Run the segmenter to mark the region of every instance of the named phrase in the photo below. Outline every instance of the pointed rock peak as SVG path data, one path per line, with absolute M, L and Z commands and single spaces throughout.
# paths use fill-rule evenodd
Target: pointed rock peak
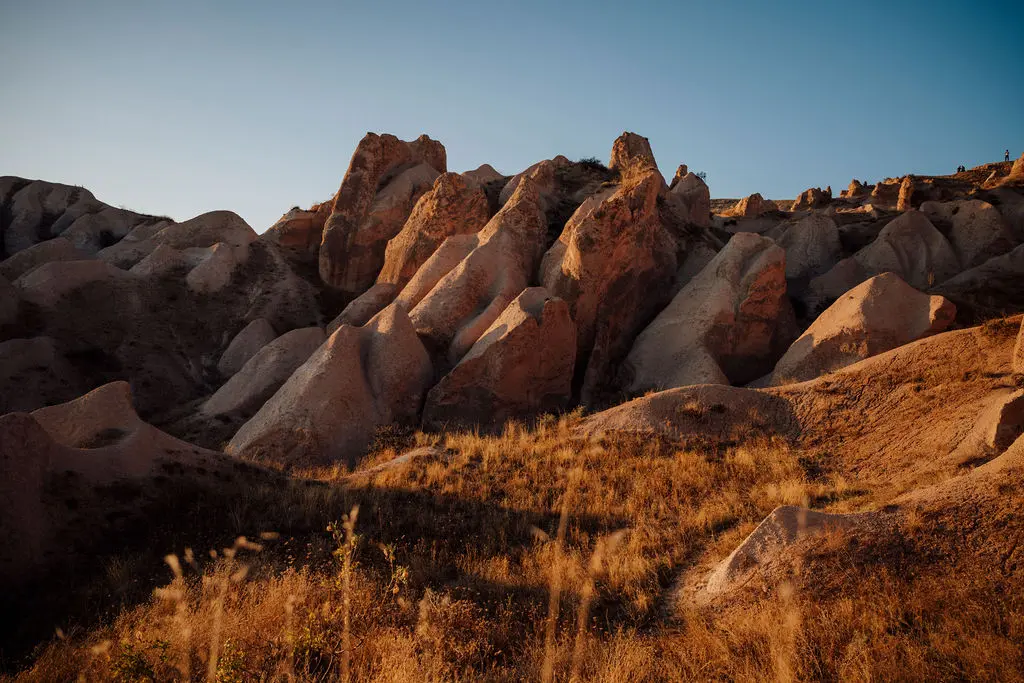
M 688 175 L 688 166 L 685 164 L 680 164 L 677 169 L 669 188 L 674 188 L 682 179 Z
M 648 139 L 635 133 L 625 132 L 614 141 L 608 166 L 612 170 L 624 171 L 637 166 L 653 168 L 658 168 Z

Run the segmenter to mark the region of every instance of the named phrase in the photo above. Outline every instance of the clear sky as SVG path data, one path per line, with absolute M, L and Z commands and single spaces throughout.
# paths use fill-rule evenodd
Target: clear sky
M 387 2 L 216 0 L 0 0 L 0 173 L 85 185 L 107 203 L 183 219 L 214 208 L 234 209 L 261 233 L 290 207 L 325 200 L 337 189 L 356 143 L 367 131 L 390 132 L 408 140 L 424 132 L 446 144 L 450 170 L 465 171 L 487 161 L 507 175 L 555 154 L 607 158 L 613 139 L 625 129 L 649 136 L 662 172 L 670 177 L 679 162 L 707 173 L 713 197 L 737 197 L 757 191 L 770 198 L 790 198 L 810 186 L 831 184 L 836 193 L 854 177 L 870 181 L 911 172 L 938 173 L 1000 159 L 1005 148 L 1016 158 L 1024 147 L 1024 2 L 731 1 L 579 2 L 398 0 Z

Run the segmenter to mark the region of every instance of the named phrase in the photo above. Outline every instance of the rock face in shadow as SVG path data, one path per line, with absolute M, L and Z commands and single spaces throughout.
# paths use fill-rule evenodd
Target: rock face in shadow
M 486 429 L 500 428 L 508 419 L 526 419 L 543 412 L 553 412 L 565 407 L 570 397 L 576 347 L 575 328 L 565 301 L 552 297 L 542 287 L 524 289 L 481 336 L 462 359 L 427 395 L 423 418 L 424 425 L 433 428 L 480 427 Z
M 627 174 L 618 188 L 610 188 L 588 198 L 571 217 L 561 235 L 544 256 L 540 269 L 542 285 L 550 292 L 568 303 L 577 328 L 576 381 L 580 400 L 586 404 L 594 403 L 608 389 L 616 366 L 626 354 L 637 332 L 650 321 L 668 297 L 677 266 L 677 243 L 663 223 L 659 208 L 659 199 L 667 188 L 660 173 L 640 163 L 635 171 Z
M 786 292 L 785 252 L 770 239 L 747 233 L 739 233 L 733 237 L 721 252 L 690 282 L 637 338 L 623 367 L 623 381 L 631 393 L 697 384 L 747 383 L 766 373 L 796 335 L 795 318 Z
M 958 306 L 958 319 L 967 324 L 976 324 L 991 318 L 1024 311 L 1024 244 L 1007 253 L 993 258 L 974 268 L 965 271 L 930 289 L 932 293 L 939 294 L 952 300 Z
M 510 199 L 478 234 L 449 238 L 405 288 L 420 291 L 437 275 L 437 281 L 410 311 L 410 317 L 416 330 L 433 354 L 450 367 L 457 363 L 514 299 L 529 285 L 544 245 L 545 225 L 537 191 L 531 178 L 524 178 Z M 417 296 L 404 290 L 395 303 L 404 306 Z M 453 267 L 442 275 L 443 266 L 451 263 Z
M 958 258 L 947 240 L 921 211 L 909 210 L 886 225 L 875 240 L 852 256 L 839 262 L 825 274 L 813 279 L 810 284 L 808 298 L 813 307 L 823 307 L 868 278 L 886 272 L 896 273 L 906 282 L 917 289 L 927 289 L 952 277 L 960 270 Z
M 948 202 L 924 202 L 920 208 L 933 224 L 946 234 L 963 269 L 969 269 L 980 265 L 989 259 L 1010 251 L 1016 244 L 1016 240 L 997 209 L 987 202 L 974 199 Z
M 886 273 L 870 279 L 846 293 L 818 317 L 787 351 L 776 365 L 770 384 L 781 384 L 808 380 L 924 337 L 944 331 L 954 322 L 957 307 L 943 297 L 924 294 L 909 286 L 895 273 Z
M 320 327 L 308 327 L 290 331 L 263 346 L 202 405 L 201 412 L 206 416 L 233 414 L 251 417 L 321 345 L 326 337 Z
M 240 370 L 248 360 L 258 353 L 264 346 L 274 340 L 277 336 L 271 324 L 263 318 L 257 318 L 244 327 L 232 340 L 218 362 L 217 369 L 224 377 L 230 377 Z
M 358 144 L 332 206 L 331 212 L 324 226 L 319 258 L 319 269 L 322 280 L 327 284 L 353 294 L 360 294 L 372 284 L 383 264 L 386 244 L 401 228 L 418 198 L 428 190 L 436 177 L 447 170 L 446 154 L 443 145 L 425 135 L 412 142 L 405 142 L 392 135 L 377 135 L 369 132 Z
M 150 503 L 167 495 L 168 482 L 180 487 L 207 487 L 206 496 L 238 472 L 235 466 L 256 470 L 215 452 L 202 450 L 170 436 L 142 421 L 133 409 L 127 383 L 116 381 L 69 402 L 38 410 L 32 413 L 11 413 L 0 417 L 0 533 L 6 541 L 0 549 L 0 581 L 11 587 L 64 560 L 76 549 L 87 549 L 94 541 L 116 537 L 125 521 L 144 516 Z
M 342 326 L 309 358 L 238 432 L 225 449 L 227 453 L 254 460 L 272 462 L 284 467 L 320 465 L 342 462 L 352 465 L 362 457 L 373 440 L 376 428 L 394 423 L 410 423 L 417 419 L 425 393 L 433 378 L 431 362 L 404 310 L 392 304 L 361 328 Z
M 63 237 L 57 237 L 36 244 L 13 255 L 0 263 L 0 276 L 12 281 L 46 263 L 85 260 L 92 258 L 90 254 L 76 247 L 69 241 Z
M 803 281 L 826 272 L 834 266 L 839 259 L 841 248 L 839 231 L 834 221 L 829 217 L 819 213 L 813 213 L 792 224 L 784 224 L 776 230 L 784 228 L 776 241 L 786 252 L 786 279 L 792 281 Z

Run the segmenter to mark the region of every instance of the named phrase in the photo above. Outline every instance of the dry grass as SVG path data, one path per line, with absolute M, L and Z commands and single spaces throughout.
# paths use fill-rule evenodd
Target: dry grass
M 780 442 L 748 443 L 714 455 L 631 437 L 590 443 L 572 437 L 573 418 L 545 421 L 533 430 L 512 426 L 497 438 L 466 434 L 414 437 L 420 443 L 438 442 L 448 449 L 448 457 L 422 459 L 375 474 L 357 489 L 346 488 L 344 472 L 323 472 L 330 484 L 279 491 L 273 508 L 262 498 L 240 505 L 232 525 L 252 524 L 249 533 L 275 528 L 284 534 L 258 552 L 245 540 L 203 561 L 183 553 L 179 573 L 147 602 L 123 610 L 112 622 L 56 639 L 42 651 L 25 680 L 340 680 L 418 681 L 423 680 L 874 680 L 1008 680 L 1021 677 L 1024 605 L 1022 586 L 981 568 L 952 571 L 921 566 L 915 576 L 889 574 L 882 564 L 872 569 L 850 591 L 815 594 L 782 585 L 774 594 L 716 611 L 684 608 L 681 614 L 670 609 L 670 594 L 680 571 L 726 555 L 772 508 L 785 504 L 855 508 L 872 495 L 824 472 L 806 470 L 799 455 Z

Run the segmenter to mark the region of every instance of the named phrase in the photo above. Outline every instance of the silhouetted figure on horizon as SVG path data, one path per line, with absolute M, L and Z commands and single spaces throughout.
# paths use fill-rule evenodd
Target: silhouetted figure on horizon
M 1010 161 L 1010 157 L 1008 149 L 1006 149 L 1004 155 L 1004 160 L 1005 162 L 1009 162 Z

